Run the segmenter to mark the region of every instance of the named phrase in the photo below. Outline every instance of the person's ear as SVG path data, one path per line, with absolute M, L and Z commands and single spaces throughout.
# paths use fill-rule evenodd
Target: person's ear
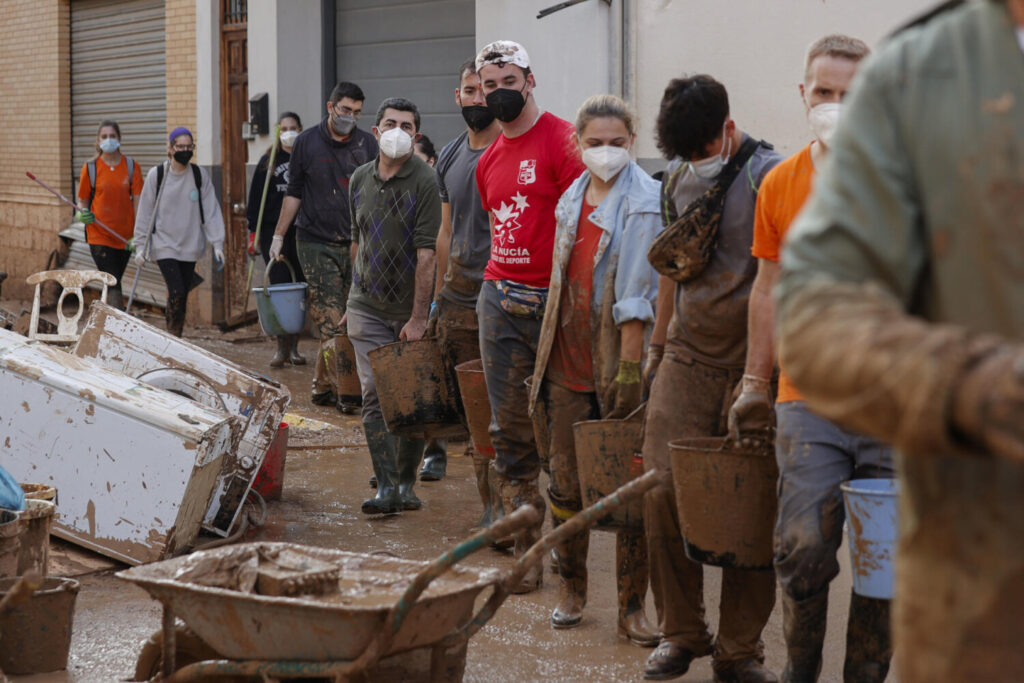
M 457 106 L 461 109 L 462 108 L 461 95 L 461 88 L 455 88 L 455 102 Z
M 413 139 L 414 144 L 419 141 L 422 137 L 422 133 L 418 132 L 414 134 Z
M 573 132 L 571 136 L 571 141 L 573 146 L 577 151 L 578 153 L 582 154 L 581 142 L 579 136 L 576 132 Z
M 326 103 L 326 111 L 328 115 L 332 115 L 334 113 L 332 104 L 329 100 Z
M 381 136 L 380 130 L 377 126 L 373 126 L 371 129 L 376 139 L 379 140 Z

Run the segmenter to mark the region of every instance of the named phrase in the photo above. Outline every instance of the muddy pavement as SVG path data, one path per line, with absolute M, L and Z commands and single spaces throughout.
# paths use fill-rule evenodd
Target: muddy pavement
M 286 541 L 359 552 L 384 551 L 409 559 L 429 560 L 466 537 L 481 513 L 471 459 L 460 456 L 464 444 L 449 443 L 448 476 L 440 482 L 418 483 L 415 490 L 425 504 L 421 511 L 383 517 L 367 517 L 360 512 L 360 503 L 373 492 L 366 483 L 372 471 L 357 417 L 309 404 L 309 391 L 314 364 L 273 370 L 266 365 L 274 350 L 272 340 L 233 343 L 211 330 L 198 330 L 191 339 L 210 350 L 285 383 L 293 391 L 290 411 L 335 425 L 314 436 L 303 430 L 288 453 L 283 500 L 270 504 L 267 524 L 247 534 L 246 540 Z M 544 587 L 533 594 L 510 597 L 487 626 L 469 644 L 465 681 L 641 681 L 643 664 L 649 651 L 617 638 L 613 533 L 593 532 L 589 553 L 590 591 L 582 625 L 574 630 L 555 631 L 548 622 L 557 598 L 557 578 L 546 570 Z M 83 585 L 77 603 L 69 671 L 54 675 L 14 678 L 19 681 L 113 681 L 130 676 L 141 642 L 160 625 L 160 608 L 144 592 L 113 577 L 107 561 L 72 550 L 59 565 L 67 573 L 77 573 Z M 822 681 L 840 681 L 850 581 L 846 546 L 840 550 L 842 573 L 833 584 Z M 768 666 L 780 673 L 785 660 L 779 604 L 764 634 Z M 708 568 L 705 601 L 713 629 L 717 622 L 720 571 Z M 485 549 L 464 561 L 468 564 L 510 568 L 511 555 Z M 682 681 L 711 681 L 710 658 L 699 659 Z M 316 347 L 312 339 L 302 339 L 299 350 L 311 361 Z M 240 340 L 258 333 L 254 326 L 230 335 Z M 653 622 L 656 614 L 648 594 L 648 616 Z

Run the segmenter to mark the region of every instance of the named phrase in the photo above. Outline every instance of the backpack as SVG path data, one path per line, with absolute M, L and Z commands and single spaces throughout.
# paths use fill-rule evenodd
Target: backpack
M 202 178 L 199 166 L 190 163 L 197 192 L 199 194 L 198 201 L 200 215 L 201 225 L 205 225 L 205 215 L 202 198 Z M 157 178 L 156 191 L 158 195 L 163 181 L 164 173 L 164 165 L 162 162 L 157 168 Z
M 89 207 L 91 210 L 96 191 L 96 184 L 97 168 L 96 159 L 87 162 L 87 173 L 90 185 Z M 129 190 L 130 198 L 133 199 L 134 197 L 132 190 L 132 182 L 135 166 L 135 162 L 133 158 L 123 155 L 126 160 L 129 182 Z

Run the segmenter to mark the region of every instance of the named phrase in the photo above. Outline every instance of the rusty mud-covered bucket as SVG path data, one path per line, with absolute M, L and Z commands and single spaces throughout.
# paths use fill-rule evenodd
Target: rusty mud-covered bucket
M 33 499 L 46 500 L 56 504 L 57 491 L 55 487 L 49 485 L 37 483 L 21 483 L 20 485 L 27 499 Z
M 20 512 L 20 521 L 24 529 L 20 543 L 18 567 L 18 574 L 22 575 L 30 571 L 36 572 L 41 576 L 46 576 L 48 572 L 48 561 L 49 539 L 56 507 L 53 503 L 45 500 L 26 499 L 26 509 Z
M 71 639 L 74 607 L 80 584 L 71 578 L 48 577 L 30 599 L 0 616 L 0 667 L 6 674 L 29 674 L 46 673 L 66 669 Z M 0 579 L 0 600 L 15 586 L 17 578 Z
M 382 411 L 389 431 L 402 436 L 433 438 L 456 436 L 465 434 L 459 411 L 455 387 L 449 387 L 439 347 L 435 339 L 421 339 L 416 341 L 392 343 L 373 350 L 368 354 Z
M 8 510 L 0 510 L 0 577 L 16 576 L 18 572 L 21 539 L 24 533 L 25 528 L 19 520 L 20 513 Z
M 334 339 L 334 352 L 332 360 L 332 365 L 329 369 L 339 398 L 343 405 L 357 407 L 362 405 L 361 384 L 357 372 L 355 360 L 355 352 L 348 335 L 337 335 Z
M 581 422 L 573 424 L 577 468 L 584 506 L 588 507 L 643 474 L 643 462 L 640 455 L 643 439 L 642 412 L 621 420 L 596 420 Z M 617 529 L 642 527 L 642 496 L 621 507 L 597 522 L 599 528 Z
M 495 451 L 489 435 L 489 429 L 491 418 L 491 410 L 481 359 L 476 359 L 459 364 L 455 368 L 463 406 L 474 446 L 477 452 L 491 459 L 495 459 Z
M 773 529 L 776 516 L 778 470 L 771 443 L 745 449 L 725 438 L 696 438 L 673 441 L 669 444 L 672 472 L 681 529 L 687 556 L 694 561 L 716 566 L 750 569 L 771 568 L 773 556 Z

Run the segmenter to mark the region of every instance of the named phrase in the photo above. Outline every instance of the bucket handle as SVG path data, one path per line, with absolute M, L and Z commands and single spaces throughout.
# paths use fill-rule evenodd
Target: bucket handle
M 287 259 L 282 256 L 279 261 L 275 260 L 269 260 L 266 267 L 264 276 L 265 278 L 264 286 L 260 289 L 260 294 L 269 297 L 268 286 L 270 272 L 274 265 L 279 262 L 284 263 L 288 269 L 293 283 L 297 282 L 295 272 L 293 267 Z

